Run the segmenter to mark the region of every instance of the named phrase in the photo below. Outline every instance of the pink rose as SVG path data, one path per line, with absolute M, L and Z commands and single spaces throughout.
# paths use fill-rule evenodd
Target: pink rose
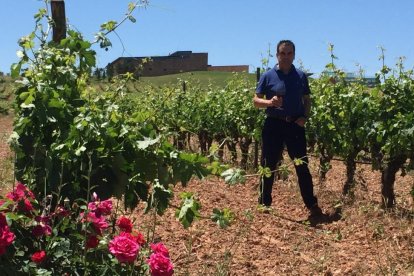
M 145 244 L 146 242 L 144 237 L 142 233 L 135 231 L 134 231 L 133 235 L 136 242 L 141 246 Z
M 35 217 L 35 221 L 38 222 L 48 224 L 50 221 L 50 216 L 46 216 L 42 215 L 43 216 L 37 216 Z
M 95 212 L 91 211 L 87 214 L 87 218 L 86 221 L 92 223 L 93 228 L 98 235 L 100 235 L 102 234 L 102 230 L 107 229 L 109 225 L 106 220 L 104 216 L 97 216 Z M 85 221 L 84 216 L 85 214 L 82 212 L 80 215 L 82 221 Z
M 134 233 L 122 232 L 118 235 L 121 236 L 126 237 L 136 242 L 140 246 L 144 245 L 145 244 L 145 240 L 142 234 L 138 232 L 134 231 Z
M 36 225 L 32 230 L 32 234 L 36 237 L 40 237 L 45 235 L 46 236 L 51 235 L 52 231 L 51 227 L 49 225 L 41 223 L 41 224 Z
M 65 208 L 61 206 L 57 206 L 57 207 L 54 213 L 53 212 L 53 216 L 56 216 L 60 218 L 63 218 L 70 215 L 70 211 L 65 209 Z
M 174 267 L 169 258 L 159 253 L 153 253 L 147 261 L 147 264 L 148 262 L 150 268 L 150 272 L 152 276 L 169 276 L 173 275 L 174 271 Z
M 88 204 L 88 210 L 91 211 L 95 212 L 97 209 L 97 205 L 98 207 L 99 202 L 91 202 L 89 203 Z
M 127 218 L 123 216 L 121 216 L 118 220 L 116 224 L 118 225 L 121 230 L 126 232 L 131 233 L 132 231 L 133 226 L 130 220 Z
M 140 247 L 136 241 L 128 236 L 129 233 L 125 233 L 124 235 L 120 235 L 115 237 L 114 239 L 110 241 L 109 246 L 109 251 L 116 257 L 118 261 L 122 263 L 126 262 L 130 263 L 134 262 L 138 254 Z
M 98 207 L 98 208 L 102 213 L 104 215 L 110 215 L 112 210 L 112 201 L 110 200 L 103 200 L 105 201 L 101 201 Z
M 29 201 L 26 197 L 26 199 L 19 201 L 18 206 L 18 210 L 26 213 L 32 211 L 34 209 L 30 201 L 30 199 Z
M 16 202 L 20 200 L 24 199 L 28 197 L 34 199 L 35 199 L 34 195 L 26 186 L 19 182 L 17 182 L 17 184 L 14 190 L 6 195 L 6 197 Z
M 151 249 L 154 253 L 161 254 L 166 257 L 169 258 L 169 253 L 167 248 L 160 242 L 161 243 L 150 244 Z
M 3 213 L 0 213 L 0 228 L 2 228 L 4 226 L 8 226 L 6 218 Z
M 16 203 L 17 203 L 18 209 L 19 211 L 24 212 L 29 212 L 33 210 L 34 209 L 32 205 L 31 200 L 35 200 L 34 194 L 25 186 L 22 183 L 18 182 L 15 188 L 12 192 L 10 192 L 5 196 L 8 198 Z
M 32 255 L 31 260 L 36 263 L 39 264 L 43 262 L 46 258 L 46 254 L 45 251 L 40 251 L 36 252 Z
M 99 244 L 99 240 L 96 235 L 90 235 L 92 236 L 88 236 L 88 238 L 86 242 L 86 247 L 87 249 L 92 248 L 96 248 Z
M 103 215 L 110 215 L 112 210 L 112 201 L 110 200 L 106 200 L 104 201 L 94 201 L 89 203 L 88 205 L 88 209 L 91 211 L 95 212 L 98 216 Z
M 5 226 L 0 227 L 0 255 L 4 254 L 6 252 L 6 248 L 13 243 L 14 239 L 15 239 L 15 235 L 14 233 L 10 231 L 9 227 L 7 225 L 3 225 Z
M 104 216 L 98 216 L 93 212 L 89 212 L 88 214 L 88 218 L 87 220 L 92 223 L 94 227 L 96 232 L 100 234 L 102 233 L 102 230 L 108 228 L 109 225 L 108 224 Z

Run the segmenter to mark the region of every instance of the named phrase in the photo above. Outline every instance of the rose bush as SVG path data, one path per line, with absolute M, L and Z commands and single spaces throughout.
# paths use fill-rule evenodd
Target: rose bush
M 40 204 L 32 193 L 23 183 L 17 183 L 13 190 L 0 200 L 0 275 L 65 275 L 79 274 L 84 275 L 122 275 L 127 272 L 133 275 L 173 275 L 173 265 L 170 260 L 168 250 L 162 243 L 152 244 L 147 243 L 142 233 L 138 232 L 129 218 L 124 216 L 118 217 L 112 206 L 112 200 L 100 200 L 97 195 L 93 194 L 90 202 L 82 201 L 74 202 L 71 208 L 69 202 L 65 201 L 64 205 L 57 205 L 52 208 L 50 195 Z

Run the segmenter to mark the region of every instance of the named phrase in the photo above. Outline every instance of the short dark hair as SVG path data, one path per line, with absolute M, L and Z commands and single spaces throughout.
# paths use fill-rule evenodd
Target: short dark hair
M 277 45 L 277 53 L 279 53 L 279 49 L 280 45 L 285 44 L 291 45 L 293 49 L 294 54 L 295 52 L 295 44 L 290 40 L 280 40 Z

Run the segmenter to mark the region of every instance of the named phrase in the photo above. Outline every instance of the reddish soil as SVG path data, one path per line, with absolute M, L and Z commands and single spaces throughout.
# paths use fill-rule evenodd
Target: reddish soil
M 4 115 L 0 114 L 0 162 L 9 157 L 11 153 L 10 150 L 9 146 L 7 143 L 8 138 L 12 131 L 12 116 L 10 115 Z
M 347 198 L 341 207 L 342 213 L 319 220 L 308 220 L 307 212 L 303 205 L 294 174 L 284 181 L 276 181 L 273 192 L 273 210 L 269 213 L 263 213 L 257 209 L 257 179 L 250 178 L 245 185 L 228 186 L 221 179 L 213 178 L 191 181 L 186 188 L 176 187 L 173 205 L 179 205 L 179 193 L 184 190 L 194 192 L 202 205 L 202 215 L 206 218 L 195 222 L 189 229 L 184 229 L 175 217 L 173 209 L 168 210 L 164 216 L 157 217 L 155 225 L 156 240 L 164 242 L 170 250 L 170 254 L 175 266 L 175 275 L 414 275 L 414 235 L 413 231 L 414 206 L 410 191 L 414 183 L 413 176 L 398 177 L 395 184 L 397 199 L 397 207 L 392 211 L 386 212 L 380 208 L 380 175 L 376 172 L 372 172 L 368 165 L 359 165 L 355 195 L 352 199 Z M 334 206 L 340 202 L 342 186 L 345 180 L 345 167 L 337 160 L 327 175 L 327 180 L 323 183 L 315 182 L 315 190 L 321 206 L 326 213 L 333 213 Z M 213 208 L 226 208 L 230 208 L 237 217 L 227 229 L 221 229 L 208 218 L 212 213 Z M 5 143 L 11 131 L 11 117 L 1 116 L 0 121 L 0 161 L 4 162 L 11 154 L 8 147 Z M 144 231 L 154 225 L 153 216 L 143 216 L 140 211 L 136 211 L 137 219 L 136 226 Z M 315 180 L 317 180 L 316 160 L 311 160 L 311 169 Z
M 176 275 L 414 275 L 414 234 L 413 230 L 414 208 L 413 200 L 409 193 L 414 183 L 413 176 L 398 177 L 396 182 L 397 206 L 393 211 L 386 212 L 380 208 L 380 175 L 376 172 L 372 172 L 366 164 L 358 167 L 358 180 L 353 199 L 346 199 L 341 208 L 341 214 L 324 217 L 320 220 L 308 220 L 308 214 L 303 205 L 294 175 L 287 180 L 276 182 L 273 191 L 273 210 L 269 214 L 257 211 L 257 179 L 251 179 L 244 185 L 229 186 L 218 179 L 194 180 L 185 188 L 175 188 L 175 199 L 182 190 L 194 192 L 202 203 L 202 216 L 209 217 L 212 213 L 213 208 L 223 208 L 228 207 L 236 214 L 236 218 L 231 226 L 226 229 L 221 229 L 208 218 L 197 221 L 188 229 L 184 229 L 174 216 L 174 211 L 170 210 L 163 216 L 158 218 L 155 231 L 159 239 L 169 246 L 176 269 Z M 327 174 L 327 181 L 322 184 L 315 181 L 315 191 L 325 213 L 334 214 L 334 206 L 340 201 L 342 188 L 345 178 L 345 167 L 338 161 L 333 163 L 333 169 Z M 312 160 L 312 170 L 316 180 L 316 161 Z M 175 200 L 174 204 L 179 206 L 179 201 Z M 245 216 L 248 212 L 250 219 Z
M 9 187 L 9 182 L 13 181 L 12 172 L 12 165 L 11 158 L 12 154 L 9 146 L 7 142 L 12 131 L 12 115 L 6 115 L 0 114 L 0 195 L 4 195 L 6 191 Z

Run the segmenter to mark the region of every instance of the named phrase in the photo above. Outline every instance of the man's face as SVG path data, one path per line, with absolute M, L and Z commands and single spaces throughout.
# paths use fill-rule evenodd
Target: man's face
M 278 61 L 279 67 L 284 68 L 290 68 L 290 67 L 292 64 L 295 57 L 295 55 L 294 50 L 292 45 L 285 43 L 284 43 L 279 46 L 279 47 L 277 55 L 277 59 Z

